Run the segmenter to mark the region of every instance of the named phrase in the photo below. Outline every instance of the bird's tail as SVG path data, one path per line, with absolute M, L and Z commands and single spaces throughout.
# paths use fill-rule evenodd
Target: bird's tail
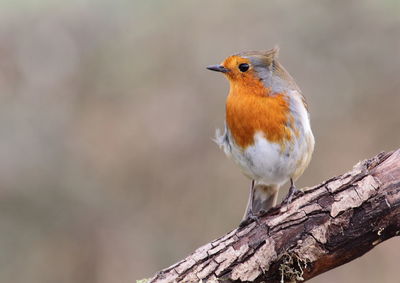
M 258 214 L 261 211 L 267 211 L 276 205 L 278 195 L 279 185 L 269 185 L 255 184 L 254 187 L 249 195 L 249 198 L 245 214 L 243 220 L 246 220 L 252 214 L 253 216 Z

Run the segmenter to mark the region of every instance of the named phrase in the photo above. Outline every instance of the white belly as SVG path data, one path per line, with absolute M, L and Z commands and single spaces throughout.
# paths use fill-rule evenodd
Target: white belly
M 248 147 L 243 151 L 235 145 L 231 143 L 231 155 L 235 162 L 239 165 L 246 176 L 257 181 L 259 183 L 269 185 L 273 184 L 282 185 L 291 178 L 297 178 L 296 172 L 302 164 L 301 160 L 305 158 L 309 160 L 307 157 L 309 151 L 306 142 L 301 143 L 299 139 L 291 144 L 287 144 L 283 151 L 280 144 L 270 142 L 264 137 L 262 133 L 257 133 L 255 136 L 253 145 Z

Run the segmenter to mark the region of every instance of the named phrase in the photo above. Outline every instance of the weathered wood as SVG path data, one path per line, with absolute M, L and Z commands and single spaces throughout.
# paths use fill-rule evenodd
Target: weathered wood
M 361 256 L 383 241 L 400 234 L 400 149 L 390 153 L 382 153 L 370 159 L 359 163 L 350 171 L 344 174 L 330 179 L 317 186 L 307 189 L 304 195 L 295 199 L 291 204 L 277 207 L 260 217 L 258 223 L 252 222 L 244 227 L 235 229 L 224 236 L 199 248 L 185 259 L 157 273 L 149 282 L 216 282 L 239 282 L 243 281 L 258 282 L 295 282 L 304 281 Z

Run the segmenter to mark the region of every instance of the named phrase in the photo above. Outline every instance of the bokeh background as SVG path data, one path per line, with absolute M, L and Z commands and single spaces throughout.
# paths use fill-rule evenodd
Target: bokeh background
M 0 282 L 70 282 L 81 283 L 130 282 L 147 277 L 182 258 L 199 246 L 233 229 L 240 221 L 246 205 L 249 182 L 211 140 L 217 127 L 223 127 L 224 103 L 229 84 L 221 75 L 207 71 L 205 65 L 220 63 L 227 55 L 244 50 L 267 49 L 279 44 L 281 61 L 295 78 L 308 99 L 316 142 L 315 154 L 309 168 L 299 182 L 299 186 L 310 186 L 349 169 L 358 161 L 380 152 L 395 149 L 400 145 L 400 0 L 370 1 L 281 1 L 177 1 L 79 0 L 65 1 L 35 0 L 1 1 L 0 7 Z M 310 282 L 397 282 L 400 241 L 393 238 L 358 260 L 315 278 Z

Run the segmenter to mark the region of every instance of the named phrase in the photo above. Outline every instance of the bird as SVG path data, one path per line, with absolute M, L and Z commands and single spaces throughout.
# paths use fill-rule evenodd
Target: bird
M 258 215 L 276 206 L 279 189 L 286 183 L 290 181 L 290 189 L 283 203 L 289 204 L 295 196 L 302 192 L 295 187 L 295 182 L 309 165 L 314 149 L 315 141 L 311 128 L 309 110 L 304 96 L 292 77 L 278 61 L 279 48 L 275 47 L 269 50 L 241 52 L 228 57 L 220 64 L 208 66 L 206 69 L 223 73 L 228 80 L 230 87 L 226 102 L 224 131 L 216 130 L 215 141 L 228 157 L 234 160 L 244 174 L 251 179 L 251 186 L 246 210 L 241 225 L 257 219 Z

